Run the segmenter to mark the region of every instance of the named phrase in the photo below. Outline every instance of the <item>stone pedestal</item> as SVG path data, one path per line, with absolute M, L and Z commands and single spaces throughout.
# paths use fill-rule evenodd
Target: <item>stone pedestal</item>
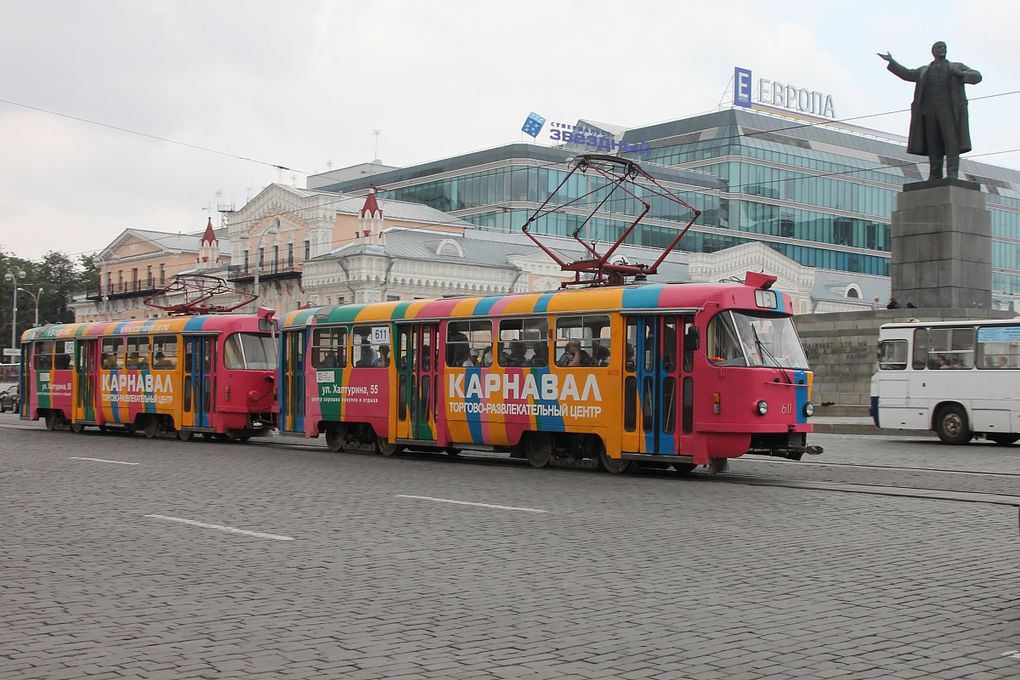
M 892 294 L 904 308 L 909 302 L 920 308 L 991 308 L 991 235 L 990 214 L 986 209 L 984 196 L 976 183 L 948 179 L 908 184 L 897 198 L 897 208 L 892 215 L 892 239 L 891 284 Z

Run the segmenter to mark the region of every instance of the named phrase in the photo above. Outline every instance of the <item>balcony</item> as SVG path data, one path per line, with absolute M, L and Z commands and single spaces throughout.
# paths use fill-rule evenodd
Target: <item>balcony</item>
M 117 299 L 138 296 L 148 296 L 164 287 L 166 283 L 158 282 L 154 279 L 113 283 L 106 286 L 102 286 L 97 290 L 90 290 L 86 292 L 86 299 L 94 301 L 105 299 Z
M 280 259 L 278 260 L 265 260 L 259 273 L 260 281 L 288 278 L 301 278 L 301 267 L 292 260 Z M 229 265 L 227 271 L 227 280 L 236 282 L 253 281 L 255 274 L 255 265 L 252 263 L 248 265 Z

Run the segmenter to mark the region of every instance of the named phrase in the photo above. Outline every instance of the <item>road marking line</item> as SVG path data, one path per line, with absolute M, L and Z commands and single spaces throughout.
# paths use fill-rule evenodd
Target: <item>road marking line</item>
M 1020 650 L 1012 650 L 1001 654 L 1003 657 L 1007 657 L 1016 659 L 1020 660 Z
M 546 513 L 546 510 L 530 508 L 507 506 L 455 500 L 421 496 L 397 494 L 396 497 L 424 500 L 437 502 L 489 508 L 505 510 L 539 513 Z
M 144 517 L 172 521 L 195 526 L 250 536 L 275 540 L 288 541 L 295 540 L 294 538 L 287 536 L 245 530 L 227 526 L 211 524 L 188 519 L 156 514 L 149 514 Z
M 112 460 L 95 458 L 85 457 L 70 457 L 71 460 L 77 460 L 97 462 L 117 464 L 128 465 L 138 465 L 141 463 L 135 462 L 131 462 Z

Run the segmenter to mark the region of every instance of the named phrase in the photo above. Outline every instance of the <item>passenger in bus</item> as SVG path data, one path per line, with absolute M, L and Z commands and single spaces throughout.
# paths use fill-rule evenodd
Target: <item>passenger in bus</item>
M 379 356 L 375 360 L 373 364 L 374 367 L 388 367 L 390 362 L 390 349 L 388 345 L 384 344 L 379 346 L 378 350 Z

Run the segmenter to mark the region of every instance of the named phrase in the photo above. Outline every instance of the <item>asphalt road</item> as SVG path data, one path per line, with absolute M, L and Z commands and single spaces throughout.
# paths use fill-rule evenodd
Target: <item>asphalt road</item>
M 943 447 L 932 440 L 824 435 L 814 438 L 828 450 L 806 465 L 738 459 L 727 476 L 654 472 L 616 476 L 583 469 L 534 469 L 515 461 L 416 454 L 393 457 L 328 453 L 320 442 L 185 443 L 120 435 L 51 433 L 7 415 L 0 417 L 0 677 L 5 678 L 872 678 L 1014 678 L 1020 676 L 1020 543 L 1017 508 L 994 503 L 857 493 L 854 484 L 954 490 L 964 494 L 1020 494 L 1020 447 Z M 839 483 L 843 488 L 796 489 L 797 481 Z M 789 482 L 792 486 L 756 486 L 747 479 Z

